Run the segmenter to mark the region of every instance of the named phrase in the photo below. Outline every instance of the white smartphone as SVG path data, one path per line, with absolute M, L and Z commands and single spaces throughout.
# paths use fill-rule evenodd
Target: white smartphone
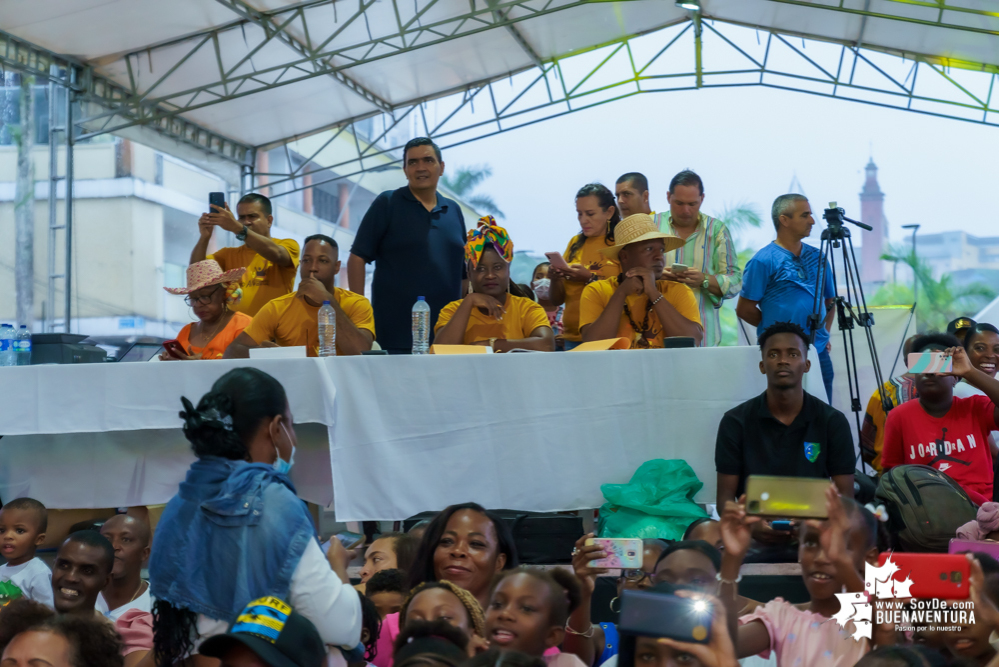
M 560 253 L 556 252 L 546 252 L 545 255 L 549 260 L 550 264 L 555 268 L 561 270 L 566 270 L 570 268 Z
M 678 263 L 674 263 L 670 269 L 671 273 L 676 274 L 685 273 L 690 267 L 684 264 Z

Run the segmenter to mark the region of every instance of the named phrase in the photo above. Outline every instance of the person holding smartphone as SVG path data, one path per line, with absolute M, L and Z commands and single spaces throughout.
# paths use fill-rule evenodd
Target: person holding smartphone
M 951 373 L 924 373 L 916 375 L 917 400 L 911 400 L 892 409 L 886 420 L 882 460 L 884 471 L 901 464 L 919 464 L 928 465 L 948 475 L 963 488 L 977 505 L 992 500 L 994 476 L 989 440 L 991 432 L 999 429 L 999 382 L 986 372 L 975 367 L 957 338 L 948 334 L 930 334 L 919 337 L 913 344 L 913 352 L 937 351 L 953 360 Z M 961 398 L 954 395 L 954 387 L 961 379 L 984 394 Z
M 221 359 L 228 345 L 233 342 L 252 321 L 251 317 L 234 309 L 234 305 L 239 299 L 239 291 L 233 289 L 247 269 L 241 267 L 224 272 L 216 260 L 206 260 L 190 265 L 187 270 L 187 288 L 163 288 L 169 293 L 176 295 L 185 295 L 185 300 L 199 321 L 183 326 L 172 346 L 170 341 L 164 342 L 164 351 L 160 356 L 160 360 L 176 360 Z
M 224 201 L 210 204 L 211 212 L 202 215 L 199 221 L 200 238 L 192 252 L 190 262 L 194 264 L 212 258 L 226 271 L 241 268 L 246 268 L 241 280 L 242 299 L 232 308 L 252 317 L 271 300 L 292 293 L 301 249 L 295 239 L 273 239 L 270 234 L 274 219 L 270 200 L 260 193 L 249 193 L 241 198 L 237 204 L 235 216 Z M 216 227 L 232 233 L 242 245 L 220 249 L 208 255 L 208 247 Z
M 580 327 L 580 300 L 584 289 L 589 283 L 617 275 L 620 271 L 620 266 L 616 259 L 603 255 L 600 251 L 614 245 L 614 231 L 621 218 L 615 203 L 614 194 L 602 184 L 592 183 L 582 187 L 576 194 L 576 210 L 581 232 L 571 239 L 563 256 L 556 253 L 546 253 L 551 263 L 549 270 L 550 288 L 548 297 L 554 306 L 565 305 L 562 317 L 564 349 L 568 351 L 582 343 Z

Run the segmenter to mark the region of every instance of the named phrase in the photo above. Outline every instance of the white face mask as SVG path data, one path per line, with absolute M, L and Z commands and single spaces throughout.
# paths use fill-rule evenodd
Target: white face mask
M 294 464 L 295 446 L 296 445 L 292 444 L 290 457 L 288 462 L 281 458 L 280 450 L 275 446 L 277 457 L 274 463 L 272 464 L 276 472 L 286 475 L 289 473 Z M 279 425 L 284 432 L 289 441 L 291 440 L 290 436 L 285 428 L 283 422 Z
M 535 293 L 539 299 L 548 299 L 550 292 L 550 279 L 547 278 L 544 278 L 533 281 L 532 286 Z

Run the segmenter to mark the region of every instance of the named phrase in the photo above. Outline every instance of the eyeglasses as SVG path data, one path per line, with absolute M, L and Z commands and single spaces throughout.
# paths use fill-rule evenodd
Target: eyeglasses
M 188 306 L 193 306 L 196 302 L 205 305 L 209 304 L 212 300 L 214 296 L 219 290 L 218 288 L 205 295 L 195 297 L 191 295 L 186 296 L 184 300 Z
M 639 583 L 647 578 L 651 580 L 653 577 L 654 573 L 644 571 L 640 569 L 626 569 L 621 572 L 623 576 L 628 582 L 635 583 Z

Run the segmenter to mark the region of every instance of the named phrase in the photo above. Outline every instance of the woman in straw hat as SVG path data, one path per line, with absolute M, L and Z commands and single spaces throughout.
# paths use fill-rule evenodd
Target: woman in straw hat
M 551 352 L 555 347 L 554 335 L 544 309 L 532 299 L 522 295 L 520 288 L 510 282 L 510 263 L 513 258 L 513 245 L 505 229 L 496 225 L 491 215 L 478 220 L 478 228 L 469 232 L 465 249 L 471 293 L 464 299 L 450 303 L 442 309 L 435 327 L 435 344 L 464 345 L 488 345 L 496 352 L 505 352 L 516 348 Z
M 697 301 L 689 287 L 677 281 L 660 280 L 665 264 L 664 252 L 683 246 L 684 241 L 676 236 L 661 232 L 650 216 L 645 214 L 634 214 L 621 221 L 615 229 L 615 245 L 600 250 L 605 256 L 620 263 L 621 275 L 590 283 L 583 291 L 580 306 L 580 326 L 584 342 L 624 337 L 631 341 L 631 349 L 664 348 L 664 339 L 670 337 L 691 337 L 698 346 L 703 337 Z
M 238 268 L 223 272 L 216 260 L 206 260 L 189 265 L 187 271 L 187 288 L 163 288 L 169 293 L 186 295 L 185 301 L 192 309 L 199 321 L 185 326 L 178 334 L 177 341 L 185 351 L 184 355 L 168 350 L 160 355 L 163 360 L 221 359 L 227 347 L 253 319 L 249 316 L 230 309 L 229 305 L 237 302 L 241 295 L 237 283 L 246 269 Z

